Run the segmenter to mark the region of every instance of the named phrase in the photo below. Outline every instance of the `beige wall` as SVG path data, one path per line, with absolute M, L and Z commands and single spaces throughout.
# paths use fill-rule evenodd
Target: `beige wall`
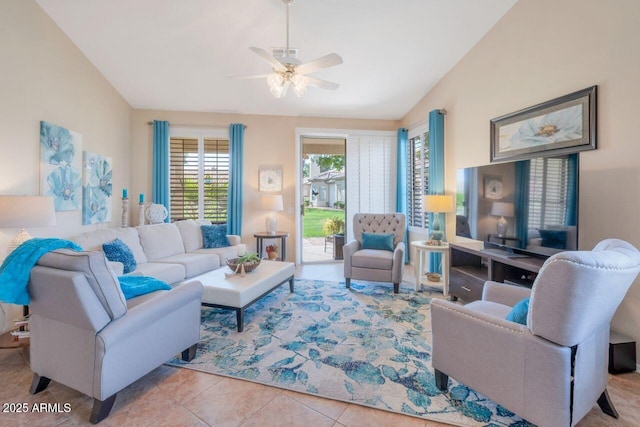
M 259 209 L 260 195 L 258 188 L 258 177 L 260 166 L 273 165 L 283 165 L 283 185 L 284 211 L 278 213 L 278 228 L 290 232 L 290 236 L 287 240 L 287 259 L 294 261 L 296 237 L 295 230 L 296 128 L 362 130 L 396 130 L 398 125 L 398 121 L 341 119 L 254 115 L 133 110 L 131 116 L 131 133 L 133 166 L 131 184 L 132 194 L 144 193 L 151 195 L 152 145 L 152 127 L 146 123 L 155 120 L 169 120 L 169 125 L 227 129 L 230 123 L 242 123 L 246 125 L 244 146 L 243 225 L 242 242 L 249 244 L 249 248 L 255 248 L 254 233 L 265 230 L 264 221 L 266 213 Z
M 0 195 L 39 195 L 39 137 L 40 121 L 44 120 L 80 133 L 83 137 L 83 149 L 113 158 L 113 189 L 120 189 L 130 181 L 129 117 L 130 108 L 124 100 L 33 0 L 0 0 L 0 145 L 2 152 L 0 159 Z M 81 226 L 81 211 L 57 213 L 57 226 L 44 229 L 28 229 L 33 236 L 52 236 L 67 237 L 92 228 L 116 226 L 121 222 L 120 201 L 114 201 L 113 221 L 109 224 Z M 0 260 L 4 258 L 8 243 L 19 230 L 0 229 Z
M 640 35 L 640 3 L 636 0 L 619 0 L 612 2 L 597 0 L 520 0 L 486 36 L 451 70 L 441 82 L 403 118 L 404 127 L 418 121 L 434 108 L 446 108 L 445 131 L 446 186 L 448 192 L 455 193 L 455 171 L 459 168 L 489 163 L 489 119 L 502 115 L 594 85 L 598 85 L 598 150 L 580 153 L 580 249 L 589 249 L 602 239 L 612 237 L 625 239 L 640 248 L 640 230 L 638 216 L 640 209 L 640 144 L 637 127 L 640 110 L 640 50 L 637 45 Z M 614 318 L 613 328 L 637 339 L 640 355 L 640 282 L 636 281 Z

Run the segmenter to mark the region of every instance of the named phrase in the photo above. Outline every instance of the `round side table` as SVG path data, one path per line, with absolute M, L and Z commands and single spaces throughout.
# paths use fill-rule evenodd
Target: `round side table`
M 254 236 L 256 239 L 256 250 L 259 257 L 262 257 L 263 247 L 263 241 L 266 239 L 280 239 L 281 243 L 280 244 L 281 252 L 280 250 L 281 259 L 284 260 L 286 259 L 286 239 L 289 235 L 289 232 L 277 231 L 273 235 L 267 232 L 263 232 L 255 233 Z
M 417 256 L 417 265 L 414 266 L 415 280 L 415 284 L 414 289 L 417 291 L 421 289 L 422 285 L 433 286 L 438 286 L 438 283 L 442 286 L 444 296 L 448 298 L 449 292 L 449 244 L 445 241 L 439 246 L 427 244 L 425 241 L 411 241 L 411 246 L 415 247 Z M 430 253 L 442 253 L 442 274 L 440 282 L 433 282 L 427 279 L 424 269 L 428 265 L 427 256 Z

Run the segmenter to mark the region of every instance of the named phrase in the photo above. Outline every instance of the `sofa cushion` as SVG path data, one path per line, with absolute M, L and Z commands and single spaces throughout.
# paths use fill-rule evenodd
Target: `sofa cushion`
M 140 242 L 149 261 L 155 261 L 159 259 L 178 254 L 185 253 L 185 250 L 180 233 L 176 225 L 169 223 L 163 223 L 159 224 L 137 226 L 136 228 L 140 237 Z
M 102 245 L 105 255 L 109 261 L 122 263 L 123 267 L 123 273 L 128 273 L 136 269 L 137 264 L 132 251 L 124 242 L 117 238 L 112 241 L 105 243 Z
M 203 238 L 204 248 L 218 248 L 231 246 L 228 238 L 227 237 L 227 224 L 223 224 L 219 225 L 202 225 L 201 227 Z
M 393 252 L 385 250 L 369 249 L 364 249 L 354 252 L 351 261 L 352 267 L 357 267 L 375 269 L 391 270 L 393 262 Z
M 74 241 L 86 251 L 103 251 L 102 244 L 112 241 L 117 238 L 124 242 L 131 250 L 134 255 L 137 264 L 147 262 L 147 257 L 141 245 L 138 231 L 134 228 L 118 228 L 114 229 L 97 230 L 81 234 L 71 239 Z
M 120 286 L 118 279 L 110 267 L 103 251 L 78 252 L 66 249 L 59 249 L 61 250 L 52 251 L 42 256 L 37 263 L 38 265 L 70 271 L 75 271 L 83 273 L 98 299 L 105 309 L 111 319 L 116 319 L 125 314 L 127 310 L 126 301 Z
M 220 260 L 220 265 L 225 265 L 227 259 L 239 257 L 238 256 L 239 253 L 243 254 L 246 253 L 246 244 L 238 244 L 238 245 L 226 247 L 218 248 L 206 248 L 198 249 L 192 253 L 200 254 L 217 255 Z
M 373 249 L 390 251 L 394 251 L 394 234 L 370 233 L 362 232 L 362 241 L 361 245 L 362 249 Z
M 203 225 L 209 225 L 212 223 L 207 220 L 195 220 L 191 219 L 187 220 L 176 221 L 174 224 L 177 226 L 182 238 L 185 252 L 191 252 L 204 247 L 203 238 L 200 226 Z
M 155 262 L 148 262 L 150 263 L 139 264 L 137 269 L 128 275 L 141 275 L 154 277 L 171 285 L 183 281 L 186 277 L 186 272 L 185 268 L 182 264 L 178 264 Z
M 163 258 L 156 261 L 158 263 L 170 263 L 183 265 L 185 269 L 185 278 L 188 278 L 216 269 L 220 267 L 220 258 L 213 254 L 209 254 L 189 253 L 187 254 L 179 254 Z

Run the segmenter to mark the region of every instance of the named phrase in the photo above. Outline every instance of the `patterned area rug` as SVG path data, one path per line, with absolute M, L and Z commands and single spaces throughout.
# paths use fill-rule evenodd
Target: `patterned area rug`
M 430 320 L 429 303 L 434 294 L 404 290 L 394 295 L 390 286 L 367 283 L 353 283 L 349 291 L 343 283 L 295 279 L 295 293 L 289 293 L 289 287 L 284 285 L 260 300 L 246 311 L 244 332 L 237 333 L 235 311 L 203 307 L 201 337 L 196 358 L 190 363 L 175 359 L 168 364 L 252 381 L 273 386 L 461 426 L 530 426 L 530 424 L 472 390 L 450 379 L 449 390 L 446 394 L 436 388 L 430 361 Z

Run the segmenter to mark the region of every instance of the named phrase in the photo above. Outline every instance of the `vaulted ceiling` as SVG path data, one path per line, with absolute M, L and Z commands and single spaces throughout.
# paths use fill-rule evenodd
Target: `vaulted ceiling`
M 284 98 L 275 99 L 270 93 L 265 79 L 235 80 L 229 76 L 270 73 L 272 69 L 266 62 L 249 50 L 252 45 L 267 50 L 285 46 L 286 34 L 285 4 L 280 0 L 35 0 L 133 108 L 149 109 L 283 115 L 385 119 L 400 119 L 473 47 L 517 0 L 295 0 L 290 7 L 290 46 L 298 49 L 298 57 L 303 63 L 335 51 L 343 58 L 344 64 L 313 73 L 316 77 L 338 83 L 340 87 L 334 91 L 311 88 L 299 99 L 291 90 Z

